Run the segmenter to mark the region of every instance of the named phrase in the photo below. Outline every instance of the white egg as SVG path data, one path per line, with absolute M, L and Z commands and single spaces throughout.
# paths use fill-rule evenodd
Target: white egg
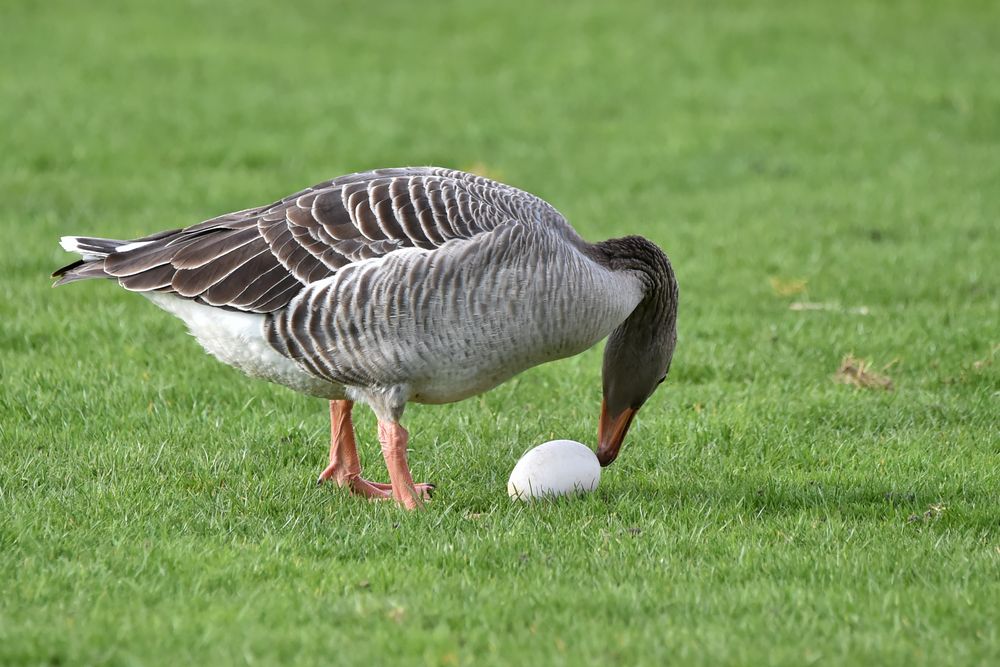
M 527 501 L 533 498 L 590 492 L 596 489 L 600 479 L 601 468 L 595 453 L 584 444 L 570 440 L 553 440 L 534 447 L 522 456 L 511 473 L 507 487 L 509 496 L 514 499 Z

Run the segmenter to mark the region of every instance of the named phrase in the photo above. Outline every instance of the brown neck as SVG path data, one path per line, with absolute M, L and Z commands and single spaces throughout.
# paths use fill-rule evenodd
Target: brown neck
M 621 415 L 625 409 L 636 410 L 643 405 L 669 371 L 676 343 L 676 321 L 678 302 L 678 287 L 669 260 L 658 247 L 645 239 L 635 236 L 605 241 L 591 246 L 593 259 L 614 271 L 629 272 L 643 283 L 643 298 L 627 318 L 610 334 L 605 349 L 603 365 L 603 387 L 606 406 L 610 414 Z
M 591 257 L 596 261 L 614 271 L 630 271 L 638 275 L 644 286 L 644 297 L 629 320 L 636 319 L 644 320 L 643 324 L 658 326 L 673 329 L 675 325 L 678 297 L 678 287 L 670 261 L 660 248 L 643 237 L 637 236 L 629 236 L 621 238 L 611 239 L 590 245 L 588 249 Z

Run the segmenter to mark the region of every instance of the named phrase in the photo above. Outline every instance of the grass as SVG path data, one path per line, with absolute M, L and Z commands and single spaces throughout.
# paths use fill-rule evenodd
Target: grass
M 6 30 L 0 45 L 0 323 L 0 665 L 369 664 L 990 665 L 1000 661 L 1000 238 L 1000 59 L 995 2 L 628 3 L 521 4 L 380 2 L 361 5 L 244 3 L 9 2 L 0 11 Z M 680 342 L 671 377 L 641 414 L 619 459 L 590 498 L 526 507 L 507 502 L 505 476 L 526 448 L 557 435 L 592 442 L 600 396 L 600 350 L 531 371 L 487 395 L 452 406 L 408 408 L 414 476 L 440 485 L 429 512 L 408 514 L 312 485 L 327 453 L 324 404 L 246 379 L 203 355 L 176 320 L 110 284 L 88 283 L 50 291 L 47 273 L 68 260 L 55 241 L 67 232 L 132 237 L 264 202 L 336 174 L 378 166 L 429 163 L 482 170 L 548 198 L 590 239 L 640 232 L 668 249 L 681 284 Z M 851 387 L 832 377 L 847 355 L 892 381 L 892 391 Z M 367 471 L 384 479 L 370 414 L 359 414 Z

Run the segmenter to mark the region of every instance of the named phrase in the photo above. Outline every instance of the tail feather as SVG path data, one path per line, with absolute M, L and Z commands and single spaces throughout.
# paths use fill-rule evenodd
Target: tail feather
M 75 252 L 81 255 L 81 259 L 59 269 L 52 274 L 52 278 L 58 278 L 53 287 L 80 280 L 93 278 L 110 277 L 104 270 L 104 260 L 108 255 L 129 244 L 127 241 L 90 237 L 63 236 L 59 243 L 66 251 Z
M 174 229 L 160 232 L 134 240 L 128 241 L 96 237 L 74 236 L 63 236 L 59 243 L 66 251 L 78 253 L 83 258 L 55 271 L 51 276 L 58 279 L 53 286 L 57 286 L 75 281 L 93 278 L 116 278 L 105 270 L 105 259 L 111 255 L 128 252 L 177 234 L 181 230 Z
M 124 241 L 111 239 L 89 237 L 63 236 L 60 240 L 60 245 L 66 250 L 70 252 L 76 252 L 82 255 L 85 260 L 92 259 L 103 258 L 128 242 Z

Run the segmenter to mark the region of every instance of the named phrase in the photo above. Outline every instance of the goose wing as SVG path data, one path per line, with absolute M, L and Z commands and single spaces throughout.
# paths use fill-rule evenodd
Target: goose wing
M 285 307 L 304 286 L 335 274 L 338 270 L 357 261 L 384 256 L 402 248 L 436 249 L 453 239 L 467 239 L 491 231 L 504 223 L 568 225 L 559 213 L 546 202 L 521 190 L 472 174 L 440 168 L 403 168 L 371 171 L 343 176 L 317 185 L 265 206 L 227 214 L 186 228 L 159 233 L 119 246 L 103 258 L 103 272 L 131 291 L 165 291 L 215 306 L 265 314 Z

